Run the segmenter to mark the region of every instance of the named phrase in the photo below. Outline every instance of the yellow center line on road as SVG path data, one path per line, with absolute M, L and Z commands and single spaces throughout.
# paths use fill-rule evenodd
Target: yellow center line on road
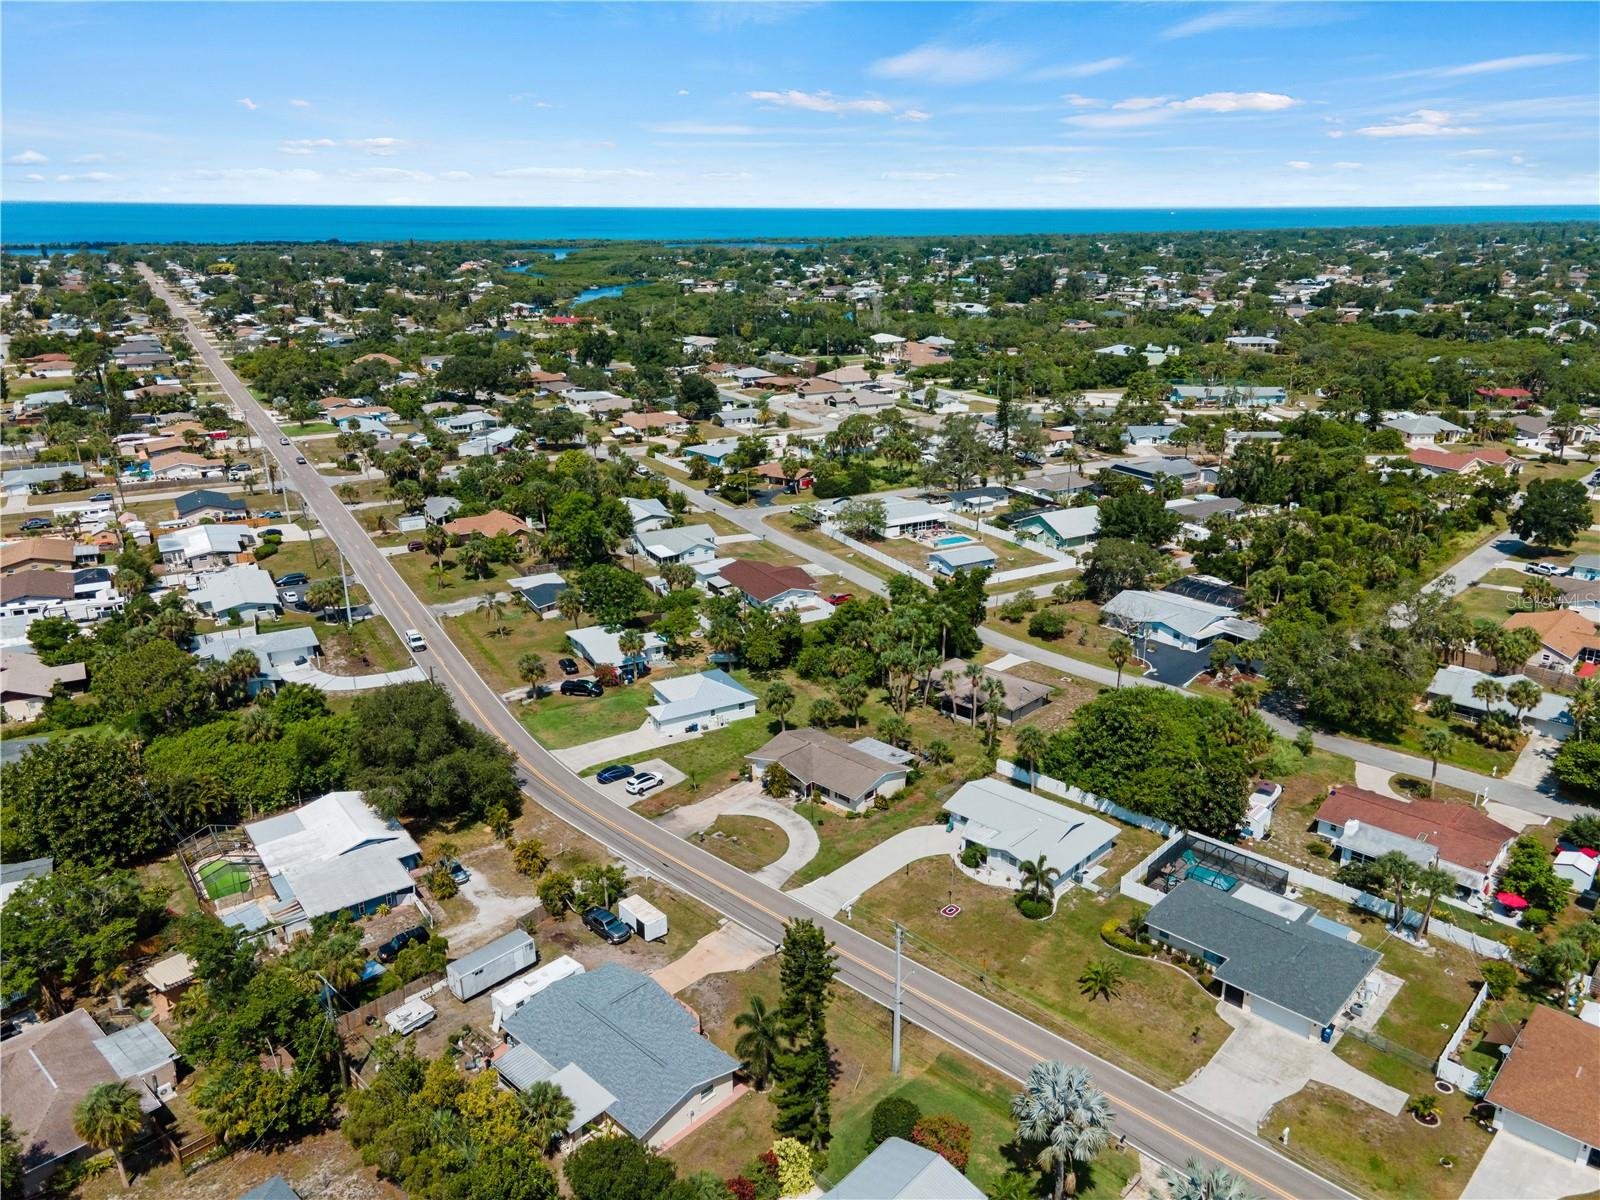
M 1133 1115 L 1283 1200 L 1296 1200 L 1263 1178 L 1172 1126 L 1107 1091 L 1107 1097 L 1120 1110 Z M 572 794 L 523 755 L 513 750 L 516 761 L 555 794 L 592 819 L 626 839 L 638 841 L 637 835 L 609 816 Z M 653 846 L 647 848 L 668 863 L 782 924 L 788 924 L 789 917 L 744 894 L 669 851 Z M 1029 1058 L 1034 1056 L 1033 1050 L 975 1018 L 956 1009 L 912 986 L 902 988 L 933 1008 Z M 474 698 L 450 664 L 447 655 L 436 653 L 440 669 L 448 678 L 463 701 L 472 709 L 484 726 L 493 729 L 495 724 Z M 834 943 L 837 954 L 887 984 L 892 981 L 889 973 Z M 368 586 L 378 583 L 396 615 L 403 611 L 404 605 L 386 577 L 378 581 L 368 581 Z M 317 482 L 331 495 L 327 482 L 317 475 Z M 197 335 L 201 332 L 191 321 L 190 328 Z M 197 337 L 209 347 L 209 338 Z M 504 715 L 517 719 L 507 709 Z M 414 602 L 419 602 L 413 593 L 409 598 Z M 251 395 L 251 402 L 260 406 Z

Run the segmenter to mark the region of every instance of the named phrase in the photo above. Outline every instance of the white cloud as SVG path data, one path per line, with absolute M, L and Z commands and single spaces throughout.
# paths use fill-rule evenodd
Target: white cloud
M 1337 161 L 1333 163 L 1334 169 L 1346 170 L 1352 170 L 1361 169 L 1365 164 L 1355 161 Z
M 92 171 L 78 174 L 60 174 L 55 177 L 55 181 L 61 183 L 83 182 L 94 183 L 110 182 L 118 180 L 120 177 L 106 172 Z
M 1439 110 L 1421 109 L 1402 117 L 1394 118 L 1384 124 L 1361 127 L 1355 131 L 1357 135 L 1378 138 L 1391 138 L 1453 136 L 1475 134 L 1478 130 L 1468 127 L 1451 125 L 1451 114 Z
M 296 98 L 289 101 L 289 105 L 300 108 L 307 108 L 311 107 L 311 101 Z
M 74 164 L 83 165 L 107 162 L 107 156 L 100 153 L 88 153 L 76 157 L 72 160 Z
M 924 170 L 890 170 L 881 173 L 880 178 L 887 181 L 929 182 L 935 180 L 955 177 L 955 172 Z
M 1215 92 L 1172 103 L 1169 107 L 1182 111 L 1201 111 L 1222 113 L 1247 111 L 1262 112 L 1280 111 L 1298 105 L 1300 101 L 1287 95 L 1267 92 Z
M 24 179 L 29 182 L 44 182 L 47 178 L 42 174 L 34 172 L 25 174 Z
M 394 154 L 409 143 L 401 139 L 385 136 L 351 140 L 346 143 L 354 148 L 362 150 L 371 155 L 389 156 Z
M 920 122 L 929 120 L 932 114 L 916 108 L 908 108 L 900 113 L 896 119 L 901 121 Z
M 687 89 L 679 88 L 676 94 L 679 96 L 687 96 L 691 93 Z
M 759 134 L 761 130 L 753 126 L 737 124 L 718 124 L 695 121 L 675 121 L 646 125 L 646 129 L 654 133 L 696 136 L 742 136 Z
M 871 74 L 882 78 L 909 79 L 927 83 L 954 85 L 976 83 L 998 78 L 1012 71 L 1017 64 L 1017 56 L 1012 52 L 994 44 L 963 47 L 941 46 L 930 43 L 898 55 L 876 61 L 868 68 Z
M 1309 161 L 1301 160 L 1290 160 L 1285 164 L 1290 168 L 1297 170 L 1305 170 L 1310 169 L 1312 165 Z
M 1041 68 L 1031 73 L 1031 78 L 1039 80 L 1088 78 L 1119 69 L 1129 64 L 1132 60 L 1127 56 L 1111 56 L 1092 61 Z
M 1584 55 L 1561 53 L 1535 53 L 1481 61 L 1447 67 L 1431 68 L 1402 73 L 1401 77 L 1425 76 L 1443 78 L 1461 77 L 1517 71 L 1523 71 L 1566 64 L 1583 60 Z
M 244 97 L 237 102 L 251 111 L 255 111 L 259 106 L 250 97 Z
M 1062 96 L 1062 101 L 1073 107 L 1087 108 L 1102 107 L 1105 102 L 1096 98 L 1084 96 L 1076 93 L 1068 93 Z
M 440 173 L 439 179 L 452 182 L 458 182 L 470 180 L 474 177 L 471 173 L 463 170 L 451 170 Z
M 290 139 L 280 143 L 279 149 L 281 153 L 296 155 L 311 155 L 318 149 L 331 148 L 338 144 L 331 138 L 317 138 L 315 139 Z
M 872 98 L 846 99 L 834 96 L 831 92 L 823 91 L 811 93 L 792 89 L 784 91 L 753 91 L 749 93 L 750 99 L 776 108 L 790 108 L 834 114 L 861 113 L 888 115 L 893 113 L 893 108 L 887 101 Z
M 1162 107 L 1168 103 L 1170 96 L 1155 96 L 1153 97 L 1132 97 L 1112 104 L 1113 109 L 1121 111 L 1140 111 Z
M 1246 26 L 1253 28 L 1289 28 L 1319 24 L 1343 18 L 1346 14 L 1332 4 L 1295 3 L 1285 5 L 1255 1 L 1250 3 L 1231 4 L 1181 22 L 1162 31 L 1161 36 L 1167 39 L 1175 39 Z
M 580 181 L 623 177 L 632 178 L 650 178 L 650 172 L 629 168 L 608 169 L 567 166 L 534 166 L 505 169 L 493 172 L 494 177 L 506 179 L 534 178 L 538 179 Z
M 28 149 L 11 156 L 8 161 L 14 164 L 25 165 L 33 165 L 45 163 L 49 161 L 48 157 L 39 151 L 32 149 Z

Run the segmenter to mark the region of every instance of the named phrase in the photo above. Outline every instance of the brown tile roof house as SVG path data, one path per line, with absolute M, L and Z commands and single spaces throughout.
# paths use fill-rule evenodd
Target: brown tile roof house
M 478 516 L 460 518 L 447 522 L 444 526 L 446 533 L 453 537 L 467 538 L 475 534 L 493 538 L 503 533 L 515 536 L 526 535 L 530 527 L 513 515 L 497 509 Z
M 1514 839 L 1517 831 L 1494 820 L 1472 805 L 1426 800 L 1404 802 L 1362 788 L 1341 786 L 1332 789 L 1315 816 L 1319 826 L 1345 828 L 1353 819 L 1365 826 L 1436 847 L 1440 861 L 1479 874 L 1488 874 L 1508 842 Z
M 1410 461 L 1429 470 L 1452 474 L 1473 472 L 1480 466 L 1509 466 L 1515 461 L 1503 450 L 1475 450 L 1460 454 L 1423 447 L 1412 450 L 1408 456 Z
M 690 423 L 682 416 L 674 412 L 661 412 L 635 413 L 629 412 L 620 417 L 620 424 L 642 432 L 653 430 L 669 430 L 686 428 Z
M 806 592 L 815 595 L 816 583 L 808 573 L 799 567 L 775 565 L 757 561 L 740 559 L 730 562 L 721 569 L 720 576 L 742 592 L 752 603 L 763 606 L 791 592 Z
M 0 575 L 0 606 L 26 600 L 72 600 L 75 594 L 75 577 L 70 571 L 49 570 L 31 568 Z
M 1582 1149 L 1600 1149 L 1600 1028 L 1545 1005 L 1536 1005 L 1484 1099 L 1497 1107 L 1496 1127 L 1526 1136 L 1549 1149 L 1564 1148 L 1576 1160 Z M 1517 1122 L 1505 1120 L 1508 1113 L 1570 1139 L 1570 1147 L 1536 1129 L 1526 1130 Z
M 7 574 L 31 568 L 72 568 L 75 555 L 74 544 L 69 538 L 41 536 L 19 538 L 0 545 L 0 574 Z
M 889 795 L 903 787 L 908 767 L 875 756 L 820 730 L 804 728 L 784 731 L 747 756 L 758 774 L 773 762 L 781 763 L 792 778 L 809 793 L 820 792 L 824 798 L 858 811 L 878 794 Z
M 1504 623 L 1507 629 L 1530 628 L 1539 634 L 1541 643 L 1550 654 L 1568 663 L 1576 662 L 1588 652 L 1590 657 L 1600 656 L 1600 627 L 1569 609 L 1562 608 L 1537 612 L 1515 614 Z

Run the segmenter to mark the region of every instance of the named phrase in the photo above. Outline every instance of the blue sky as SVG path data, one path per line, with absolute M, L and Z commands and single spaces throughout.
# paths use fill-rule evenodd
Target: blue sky
M 10 0 L 0 9 L 3 187 L 6 199 L 399 204 L 1028 207 L 1595 203 L 1600 194 L 1600 5 L 1587 3 L 913 4 L 44 4 Z

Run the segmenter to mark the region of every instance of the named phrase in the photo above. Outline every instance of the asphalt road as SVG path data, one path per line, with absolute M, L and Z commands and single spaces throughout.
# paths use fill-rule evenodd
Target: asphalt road
M 844 923 L 821 917 L 813 910 L 600 795 L 544 751 L 458 651 L 421 600 L 412 593 L 320 475 L 311 466 L 294 463 L 295 448 L 278 446 L 276 426 L 214 347 L 206 331 L 188 317 L 189 308 L 157 275 L 139 264 L 151 286 L 184 321 L 192 344 L 337 544 L 378 609 L 397 630 L 422 630 L 429 648 L 414 657 L 452 695 L 463 714 L 507 744 L 523 770 L 526 792 L 534 801 L 630 862 L 777 945 L 788 922 L 799 917 L 818 921 L 836 946 L 839 981 L 882 1005 L 893 1005 L 894 951 Z M 1270 1144 L 1226 1125 L 1181 1097 L 1163 1090 L 936 972 L 908 960 L 903 981 L 903 1017 L 1011 1077 L 1021 1081 L 1037 1060 L 1054 1059 L 1086 1066 L 1114 1104 L 1119 1132 L 1161 1161 L 1176 1164 L 1192 1157 L 1226 1166 L 1263 1194 L 1305 1200 L 1350 1196 L 1347 1191 L 1278 1154 Z

